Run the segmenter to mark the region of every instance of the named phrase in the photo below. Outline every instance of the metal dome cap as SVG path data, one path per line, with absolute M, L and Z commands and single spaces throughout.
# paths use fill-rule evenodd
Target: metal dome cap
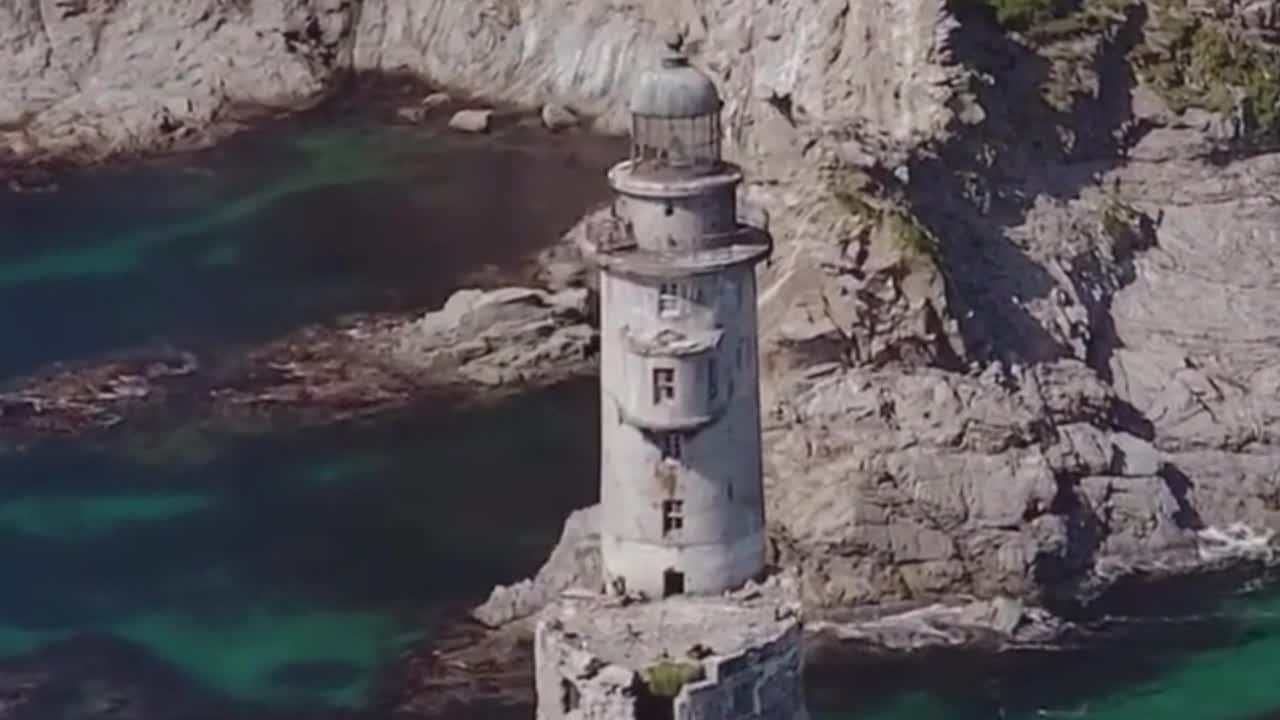
M 722 101 L 714 84 L 704 73 L 693 67 L 681 50 L 683 40 L 681 36 L 677 35 L 668 40 L 668 53 L 662 58 L 660 67 L 645 71 L 640 77 L 630 99 L 629 110 L 634 115 L 665 117 L 695 117 L 718 113 L 722 106 Z

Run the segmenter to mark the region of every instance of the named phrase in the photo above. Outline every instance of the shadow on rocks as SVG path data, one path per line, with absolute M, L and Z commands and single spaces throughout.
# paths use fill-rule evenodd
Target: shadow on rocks
M 1028 252 L 1032 244 L 1050 245 L 1055 228 L 1025 227 L 1025 239 L 1016 231 L 1039 201 L 1070 201 L 1095 182 L 1099 174 L 1123 162 L 1125 144 L 1133 142 L 1131 95 L 1136 82 L 1124 56 L 1138 42 L 1145 17 L 1140 10 L 1130 11 L 1124 21 L 1104 35 L 1091 63 L 1100 85 L 1092 95 L 1072 89 L 1068 107 L 1060 110 L 1043 96 L 1053 81 L 1054 61 L 1001 31 L 984 7 L 953 1 L 952 12 L 962 21 L 951 48 L 956 61 L 976 71 L 969 88 L 981 110 L 982 120 L 970 125 L 956 124 L 954 135 L 932 156 L 911 162 L 904 194 L 919 219 L 941 242 L 939 258 L 952 315 L 957 319 L 967 356 L 980 361 L 1044 362 L 1072 355 L 1071 350 L 1046 330 L 1025 306 L 1029 301 L 1046 299 L 1058 284 L 1043 260 Z M 1109 301 L 1105 296 L 1089 308 L 1092 342 L 1114 342 L 1109 319 Z M 1091 284 L 1089 268 L 1080 266 L 1075 284 Z M 1082 301 L 1092 296 L 1076 287 Z M 1106 352 L 1099 349 L 1097 363 L 1102 363 Z

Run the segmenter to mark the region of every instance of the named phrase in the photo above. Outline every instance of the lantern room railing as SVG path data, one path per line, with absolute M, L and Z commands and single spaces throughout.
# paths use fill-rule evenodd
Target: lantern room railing
M 631 160 L 636 171 L 690 170 L 713 169 L 721 162 L 721 127 L 719 113 L 705 115 L 686 117 L 673 117 L 634 115 L 632 119 Z

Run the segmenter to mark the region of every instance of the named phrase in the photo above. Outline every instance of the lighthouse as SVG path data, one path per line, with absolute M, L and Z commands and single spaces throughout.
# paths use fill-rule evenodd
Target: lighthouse
M 766 232 L 738 220 L 736 191 L 743 178 L 740 168 L 721 159 L 721 99 L 711 79 L 692 66 L 674 37 L 658 65 L 639 76 L 629 103 L 631 122 L 630 157 L 609 170 L 608 181 L 615 195 L 609 217 L 583 234 L 582 250 L 599 272 L 601 367 L 601 543 L 606 590 L 656 599 L 679 595 L 711 595 L 734 589 L 764 571 L 766 538 L 762 477 L 755 265 L 770 256 L 772 241 Z
M 692 66 L 675 38 L 658 65 L 638 77 L 631 99 L 631 155 L 607 173 L 615 196 L 609 213 L 591 220 L 577 238 L 585 258 L 598 268 L 601 371 L 601 510 L 597 513 L 605 587 L 567 589 L 540 613 L 533 645 L 538 720 L 638 720 L 657 718 L 733 718 L 737 720 L 808 720 L 803 687 L 803 628 L 798 581 L 793 571 L 766 573 L 760 425 L 755 266 L 773 251 L 768 233 L 739 221 L 735 198 L 742 171 L 721 159 L 721 100 L 711 80 Z

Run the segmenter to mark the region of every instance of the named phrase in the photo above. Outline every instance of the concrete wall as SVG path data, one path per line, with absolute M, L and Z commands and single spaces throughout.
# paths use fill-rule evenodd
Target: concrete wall
M 577 647 L 572 637 L 568 637 L 544 619 L 538 624 L 535 637 L 535 687 L 537 699 L 536 720 L 630 720 L 636 717 L 635 673 L 631 670 L 606 663 Z
M 769 642 L 750 647 L 734 655 L 708 658 L 704 663 L 708 673 L 704 680 L 685 686 L 675 700 L 673 720 L 808 720 L 803 689 L 802 629 L 799 623 L 793 623 Z
M 615 201 L 615 212 L 632 222 L 638 245 L 643 248 L 660 251 L 684 251 L 700 249 L 707 245 L 706 236 L 727 233 L 736 228 L 736 206 L 735 187 L 732 183 L 704 188 L 702 193 L 688 196 L 650 197 L 621 195 Z
M 623 578 L 627 589 L 661 598 L 667 569 L 684 573 L 685 592 L 716 593 L 734 587 L 763 569 L 765 549 L 760 450 L 758 374 L 756 364 L 756 287 L 753 267 L 736 266 L 717 273 L 680 279 L 681 293 L 687 297 L 677 317 L 659 316 L 660 280 L 642 281 L 601 274 L 602 486 L 602 549 L 606 579 Z M 721 331 L 720 343 L 703 352 L 681 358 L 639 357 L 622 339 L 623 330 L 645 334 L 664 328 L 693 335 Z M 654 403 L 652 369 L 660 366 L 675 370 L 675 397 Z M 663 429 L 680 424 L 690 428 L 683 432 L 679 459 L 663 459 L 661 448 Z M 664 533 L 663 500 L 683 502 L 683 528 Z M 707 388 L 707 366 L 714 363 L 718 391 L 712 401 Z

